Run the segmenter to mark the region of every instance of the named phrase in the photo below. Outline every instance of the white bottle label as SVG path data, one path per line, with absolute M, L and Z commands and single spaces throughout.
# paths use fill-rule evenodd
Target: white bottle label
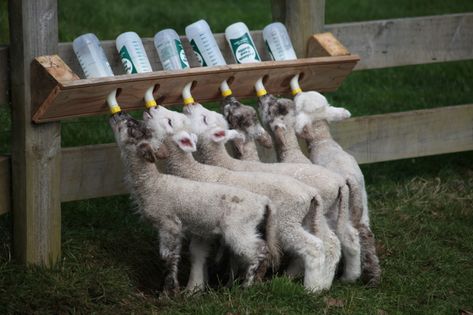
M 230 39 L 231 48 L 235 57 L 238 63 L 248 63 L 262 61 L 248 33 L 243 34 L 245 35 L 235 39 Z

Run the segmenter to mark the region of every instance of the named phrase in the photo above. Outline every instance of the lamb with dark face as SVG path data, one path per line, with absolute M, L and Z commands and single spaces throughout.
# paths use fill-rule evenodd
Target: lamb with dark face
M 256 274 L 261 273 L 268 261 L 268 247 L 268 243 L 272 241 L 269 236 L 266 242 L 260 235 L 261 229 L 266 232 L 272 229 L 268 222 L 271 210 L 271 204 L 268 198 L 245 190 L 227 186 L 193 181 L 159 173 L 154 163 L 157 158 L 164 158 L 169 155 L 162 142 L 153 141 L 150 131 L 142 121 L 136 120 L 124 113 L 113 115 L 110 121 L 126 172 L 126 182 L 141 214 L 152 222 L 159 231 L 159 246 L 160 254 L 167 267 L 167 274 L 165 278 L 165 290 L 172 293 L 179 289 L 177 274 L 180 257 L 182 240 L 187 234 L 191 239 L 190 249 L 192 265 L 187 290 L 204 289 L 204 267 L 209 248 L 208 242 L 220 236 L 228 246 L 242 262 L 246 269 L 244 286 L 252 284 Z M 189 149 L 189 143 L 194 139 L 187 133 L 181 132 L 171 139 L 175 143 Z
M 222 112 L 229 125 L 230 129 L 235 129 L 245 134 L 245 139 L 234 139 L 232 142 L 235 147 L 237 156 L 242 159 L 258 161 L 259 159 L 255 144 L 254 146 L 255 141 L 265 148 L 272 148 L 272 140 L 270 136 L 261 125 L 257 117 L 256 110 L 250 106 L 243 106 L 234 96 L 227 96 L 221 103 Z

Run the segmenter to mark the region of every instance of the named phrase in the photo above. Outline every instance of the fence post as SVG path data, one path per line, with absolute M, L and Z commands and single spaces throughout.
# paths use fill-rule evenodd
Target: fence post
M 308 39 L 312 34 L 323 32 L 325 21 L 325 0 L 272 0 L 272 10 L 273 20 L 282 22 L 286 25 L 296 52 L 300 59 L 306 56 L 306 48 Z
M 61 146 L 60 123 L 36 125 L 31 123 L 31 114 L 35 104 L 34 76 L 30 73 L 32 61 L 35 56 L 57 53 L 58 43 L 57 0 L 9 0 L 10 40 L 10 53 L 12 117 L 12 200 L 14 227 L 14 255 L 19 262 L 30 264 L 52 265 L 59 259 L 61 244 L 61 217 L 60 192 Z

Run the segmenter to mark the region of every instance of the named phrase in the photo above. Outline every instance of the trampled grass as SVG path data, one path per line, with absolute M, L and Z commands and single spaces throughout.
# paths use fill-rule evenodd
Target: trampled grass
M 127 196 L 63 203 L 62 229 L 63 259 L 54 269 L 20 266 L 11 261 L 11 214 L 0 217 L 0 314 L 16 313 L 21 314 L 248 314 L 454 314 L 460 309 L 473 310 L 473 233 L 473 152 L 373 164 L 363 166 L 370 198 L 372 224 L 377 240 L 383 271 L 383 280 L 379 288 L 369 289 L 358 283 L 348 285 L 335 281 L 331 291 L 316 295 L 305 292 L 299 282 L 279 277 L 246 290 L 239 287 L 215 290 L 189 297 L 180 295 L 171 300 L 160 297 L 163 268 L 157 251 L 156 232 L 136 215 Z M 152 36 L 156 30 L 171 26 L 183 33 L 184 26 L 200 18 L 207 19 L 215 32 L 222 32 L 227 24 L 241 19 L 254 29 L 260 28 L 270 21 L 269 1 L 167 1 L 145 0 L 134 3 L 122 0 L 110 1 L 81 1 L 59 0 L 60 41 L 68 41 L 85 32 L 96 32 L 101 39 L 113 39 L 122 31 L 133 30 L 144 36 Z M 347 107 L 356 116 L 469 103 L 473 102 L 473 61 L 458 62 L 353 72 L 337 92 L 328 95 L 333 104 Z M 473 2 L 465 0 L 447 1 L 365 1 L 327 1 L 327 23 L 473 11 Z M 113 142 L 107 121 L 107 116 L 66 121 L 62 123 L 62 145 L 69 146 Z M 10 134 L 9 108 L 0 107 L 0 153 L 9 152 L 8 138 Z M 0 0 L 0 43 L 7 42 L 6 0 Z M 181 269 L 186 270 L 187 260 L 185 256 Z M 180 281 L 185 284 L 185 271 Z

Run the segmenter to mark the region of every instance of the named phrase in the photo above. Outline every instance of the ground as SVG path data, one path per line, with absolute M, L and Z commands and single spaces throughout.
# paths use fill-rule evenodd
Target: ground
M 301 284 L 281 277 L 246 290 L 239 288 L 214 290 L 191 297 L 179 296 L 172 300 L 160 298 L 162 267 L 156 248 L 156 232 L 136 215 L 127 196 L 63 203 L 62 223 L 63 259 L 55 268 L 49 269 L 20 266 L 11 261 L 11 215 L 0 216 L 0 314 L 16 313 L 141 314 L 153 313 L 170 314 L 311 314 L 315 313 L 350 314 L 455 314 L 461 309 L 473 311 L 473 232 L 473 152 L 363 165 L 370 201 L 371 216 L 383 270 L 383 279 L 379 288 L 369 289 L 358 283 L 348 285 L 335 281 L 331 290 L 318 296 L 305 292 Z M 206 18 L 216 32 L 222 32 L 226 25 L 238 20 L 245 21 L 251 29 L 260 29 L 271 20 L 269 1 L 162 1 L 142 0 L 131 6 L 129 1 L 121 0 L 110 2 L 60 0 L 59 5 L 60 41 L 68 41 L 85 32 L 95 32 L 103 39 L 113 39 L 123 31 L 134 30 L 144 37 L 153 36 L 156 31 L 166 27 L 175 27 L 182 35 L 184 26 L 200 18 Z M 473 102 L 473 61 L 446 63 L 354 72 L 339 90 L 328 95 L 334 106 L 345 106 L 356 116 L 469 103 Z M 327 1 L 327 23 L 473 11 L 473 1 L 425 1 L 364 1 Z M 63 147 L 109 142 L 114 139 L 104 116 L 62 122 Z M 10 134 L 9 108 L 2 106 L 0 110 L 0 153 L 9 152 L 8 138 Z M 0 43 L 7 42 L 6 0 L 0 0 Z

